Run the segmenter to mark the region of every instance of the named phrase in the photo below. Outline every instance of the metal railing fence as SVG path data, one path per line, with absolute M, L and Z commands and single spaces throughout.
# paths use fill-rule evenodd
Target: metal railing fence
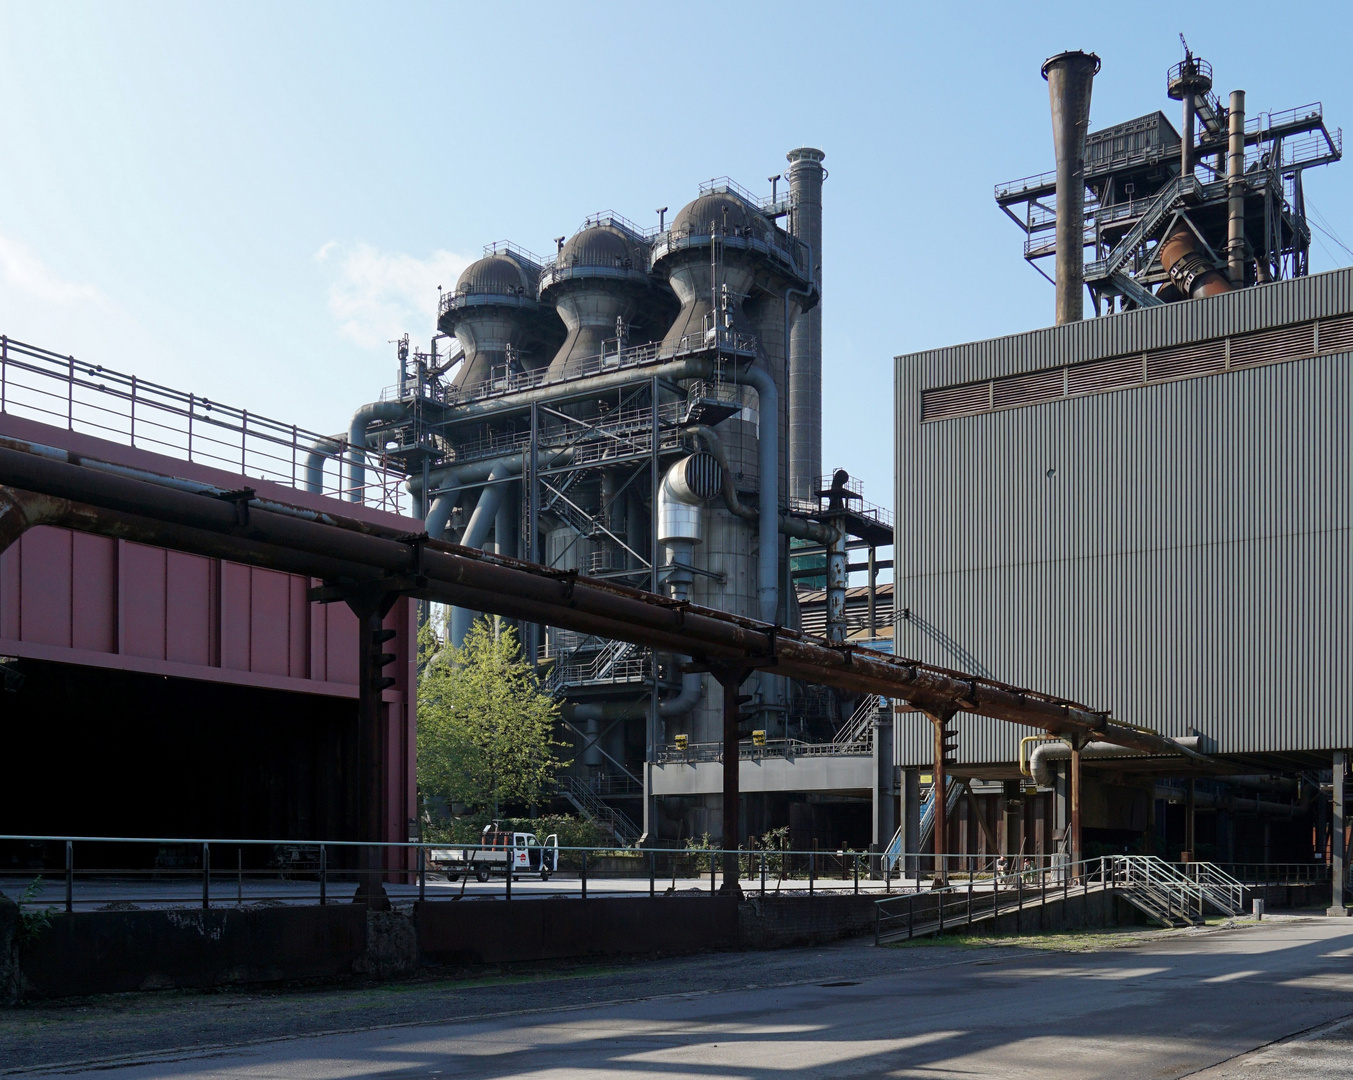
M 374 844 L 336 840 L 3 835 L 0 844 L 8 868 L 0 872 L 0 892 L 33 907 L 70 911 L 329 903 L 351 901 L 363 880 L 379 880 L 393 902 L 512 899 L 513 893 L 542 896 L 718 894 L 724 879 L 724 855 L 735 855 L 743 892 L 764 895 L 828 892 L 879 896 L 877 931 L 886 938 L 907 925 L 911 934 L 942 920 L 945 926 L 1015 909 L 1057 894 L 1067 898 L 1107 887 L 1143 889 L 1143 898 L 1165 915 L 1196 921 L 1216 902 L 1184 867 L 1145 857 L 1110 856 L 1073 863 L 1062 853 L 1007 858 L 1001 855 L 906 853 L 891 861 L 878 852 L 837 849 L 781 849 L 754 844 L 731 851 L 716 847 L 654 848 L 603 846 L 513 849 L 528 859 L 507 876 L 504 848 L 473 842 L 415 841 Z M 1296 872 L 1299 864 L 1276 864 L 1243 889 L 1263 882 L 1328 880 Z M 923 909 L 920 897 L 943 896 L 939 909 Z M 1245 897 L 1240 890 L 1230 907 L 1237 910 Z
M 318 469 L 323 494 L 349 499 L 353 492 L 344 464 L 355 452 L 345 438 L 328 436 L 175 389 L 0 335 L 0 412 L 160 454 L 301 489 L 312 466 Z M 361 502 L 402 513 L 408 500 L 402 489 L 404 473 L 377 451 L 363 448 L 366 482 L 360 490 Z

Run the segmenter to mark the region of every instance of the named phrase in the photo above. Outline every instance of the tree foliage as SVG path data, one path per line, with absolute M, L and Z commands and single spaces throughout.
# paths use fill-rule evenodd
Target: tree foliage
M 541 689 L 530 665 L 524 659 L 514 630 L 506 627 L 496 634 L 487 619 L 476 620 L 461 647 L 438 650 L 432 634 L 420 635 L 420 651 L 426 654 L 418 692 L 417 767 L 419 784 L 425 793 L 440 795 L 471 810 L 497 813 L 502 805 L 544 802 L 553 792 L 553 774 L 566 763 L 555 754 L 562 745 L 554 736 L 559 704 Z

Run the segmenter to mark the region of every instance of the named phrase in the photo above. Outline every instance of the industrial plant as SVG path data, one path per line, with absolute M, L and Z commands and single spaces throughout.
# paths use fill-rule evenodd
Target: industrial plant
M 916 508 L 916 533 L 928 542 L 898 548 L 894 630 L 897 652 L 1096 704 L 1115 721 L 1169 736 L 1177 753 L 1149 758 L 1103 742 L 1054 737 L 970 716 L 899 717 L 897 755 L 906 794 L 905 849 L 914 850 L 922 826 L 918 808 L 931 775 L 961 774 L 979 795 L 950 805 L 948 850 L 1153 850 L 1173 857 L 1331 864 L 1342 881 L 1346 844 L 1342 802 L 1353 723 L 1341 684 L 1353 661 L 1349 602 L 1349 362 L 1353 344 L 1353 270 L 1310 275 L 1304 172 L 1342 158 L 1342 134 L 1327 127 L 1320 103 L 1272 112 L 1248 108 L 1243 90 L 1217 96 L 1212 66 L 1186 48 L 1162 88 L 1183 106 L 1179 130 L 1160 111 L 1091 131 L 1091 87 L 1101 61 L 1083 51 L 1054 55 L 1043 67 L 1051 102 L 1056 170 L 996 186 L 996 202 L 1024 231 L 1026 260 L 1055 265 L 1055 327 L 896 358 L 896 496 Z
M 505 240 L 442 289 L 426 349 L 405 335 L 396 345 L 393 384 L 363 392 L 344 431 L 308 431 L 9 338 L 0 338 L 0 670 L 13 748 L 46 791 L 67 784 L 101 807 L 109 838 L 174 836 L 162 819 L 172 803 L 179 834 L 203 839 L 186 857 L 178 840 L 145 840 L 141 869 L 202 873 L 202 908 L 211 906 L 211 847 L 234 837 L 239 904 L 247 872 L 265 867 L 316 881 L 327 906 L 330 870 L 352 873 L 353 896 L 375 908 L 386 884 L 426 900 L 429 857 L 446 872 L 491 866 L 511 899 L 516 851 L 429 854 L 421 833 L 435 809 L 417 798 L 419 626 L 457 647 L 480 616 L 514 629 L 541 685 L 560 704 L 560 739 L 569 748 L 552 807 L 590 819 L 658 897 L 657 854 L 722 848 L 724 895 L 738 899 L 748 839 L 786 827 L 812 898 L 824 850 L 855 888 L 904 879 L 945 889 L 952 858 L 965 859 L 970 923 L 977 862 L 994 876 L 1031 860 L 1045 902 L 1048 882 L 1087 889 L 1096 858 L 1318 866 L 1343 910 L 1347 831 L 1342 807 L 1353 723 L 1344 691 L 1352 664 L 1348 362 L 1353 355 L 1353 269 L 1311 275 L 1304 172 L 1342 158 L 1342 132 L 1327 126 L 1320 103 L 1272 112 L 1216 91 L 1212 66 L 1187 48 L 1160 91 L 1183 108 L 1178 128 L 1161 110 L 1092 131 L 1090 92 L 1101 61 L 1093 53 L 1065 52 L 1042 66 L 1051 104 L 1053 170 L 995 186 L 995 203 L 1024 233 L 1024 256 L 1053 285 L 1053 326 L 895 358 L 896 505 L 908 507 L 907 540 L 896 539 L 891 513 L 866 499 L 847 462 L 823 467 L 824 161 L 822 149 L 798 147 L 761 195 L 723 177 L 646 225 L 609 210 L 560 235 L 546 256 Z M 64 801 L 0 792 L 12 868 L 64 859 L 70 913 L 79 814 Z M 97 714 L 106 722 L 57 764 L 49 732 Z M 525 865 L 548 878 L 551 859 L 531 832 Z
M 824 579 L 827 640 L 845 645 L 849 552 L 868 550 L 873 582 L 893 535 L 888 512 L 866 503 L 846 472 L 821 476 L 823 151 L 803 146 L 788 153 L 788 166 L 762 197 L 727 179 L 709 181 L 670 219 L 664 207 L 650 228 L 610 211 L 590 215 L 545 258 L 509 242 L 493 242 L 441 297 L 437 336 L 426 352 L 400 342 L 398 384 L 356 413 L 346 443 L 375 449 L 388 465 L 406 472 L 414 508 L 429 537 L 549 566 L 558 572 L 623 583 L 793 630 L 803 625 L 794 577 Z M 722 689 L 686 656 L 528 622 L 519 633 L 547 688 L 562 699 L 575 763 L 562 782 L 561 798 L 630 844 L 718 833 L 723 745 Z M 746 806 L 740 833 L 756 833 L 790 819 L 789 804 L 825 796 L 854 809 L 850 828 L 794 810 L 807 839 L 877 843 L 869 818 L 876 774 L 871 741 L 880 701 L 801 685 L 763 669 L 743 687 L 741 712 L 747 751 L 766 780 Z M 325 479 L 322 444 L 308 478 L 314 492 L 339 485 L 360 499 L 362 467 Z M 460 645 L 476 612 L 453 607 L 446 624 L 450 644 Z

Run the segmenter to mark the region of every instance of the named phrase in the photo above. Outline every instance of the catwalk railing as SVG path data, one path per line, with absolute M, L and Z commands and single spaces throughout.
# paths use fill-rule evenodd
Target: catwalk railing
M 311 458 L 322 468 L 322 493 L 347 499 L 354 493 L 342 463 L 351 458 L 352 448 L 345 438 L 328 436 L 240 409 L 0 335 L 0 412 L 167 456 L 297 488 L 303 488 Z M 359 493 L 364 503 L 400 513 L 408 501 L 401 488 L 405 475 L 376 451 L 362 450 L 367 478 Z
M 0 890 L 25 907 L 41 911 L 88 911 L 349 902 L 364 873 L 378 877 L 391 902 L 510 899 L 517 896 L 664 895 L 704 890 L 716 895 L 723 880 L 725 850 L 715 847 L 559 847 L 549 844 L 521 845 L 429 840 L 375 845 L 336 840 L 89 837 L 45 835 L 0 835 L 6 869 L 0 873 Z M 1057 853 L 1017 857 L 965 854 L 905 853 L 890 867 L 878 852 L 838 849 L 781 849 L 756 843 L 735 852 L 742 891 L 764 895 L 808 892 L 872 894 L 879 898 L 877 927 L 882 938 L 925 932 L 1027 907 L 1057 897 L 1083 896 L 1100 889 L 1131 889 L 1133 876 L 1152 876 L 1173 897 L 1166 902 L 1171 914 L 1195 922 L 1211 903 L 1186 878 L 1188 863 L 1145 869 L 1146 857 L 1105 856 L 1076 863 Z M 1274 864 L 1256 878 L 1311 882 L 1296 864 Z M 385 869 L 363 872 L 362 849 L 379 849 Z M 942 896 L 938 911 L 929 897 Z M 904 877 L 898 866 L 914 868 Z

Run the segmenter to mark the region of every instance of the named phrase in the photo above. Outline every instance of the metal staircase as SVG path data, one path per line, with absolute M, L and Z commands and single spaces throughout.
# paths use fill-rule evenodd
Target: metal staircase
M 930 843 L 934 827 L 934 798 L 935 790 L 933 784 L 921 803 L 918 852 L 925 852 Z M 900 825 L 881 855 L 885 872 L 894 872 L 903 854 L 903 835 L 905 826 Z M 950 777 L 948 784 L 947 813 L 953 812 L 963 791 L 963 785 Z
M 1185 864 L 1183 869 L 1153 856 L 1115 856 L 1105 861 L 1106 882 L 1136 908 L 1165 926 L 1176 927 L 1201 924 L 1207 907 L 1233 918 L 1243 912 L 1244 886 L 1212 864 L 1206 863 Z
M 875 722 L 885 700 L 878 695 L 873 694 L 865 696 L 849 718 L 832 740 L 832 746 L 842 750 L 848 747 L 864 750 L 872 749 Z
M 602 801 L 585 781 L 573 776 L 563 776 L 560 782 L 559 793 L 572 804 L 584 818 L 611 832 L 622 847 L 634 846 L 641 834 L 641 830 L 627 815 Z
M 1122 269 L 1130 257 L 1163 222 L 1189 197 L 1198 197 L 1203 187 L 1195 177 L 1177 177 L 1164 186 L 1147 207 L 1141 218 L 1103 260 L 1087 263 L 1085 267 L 1085 280 L 1090 281 L 1107 281 Z

